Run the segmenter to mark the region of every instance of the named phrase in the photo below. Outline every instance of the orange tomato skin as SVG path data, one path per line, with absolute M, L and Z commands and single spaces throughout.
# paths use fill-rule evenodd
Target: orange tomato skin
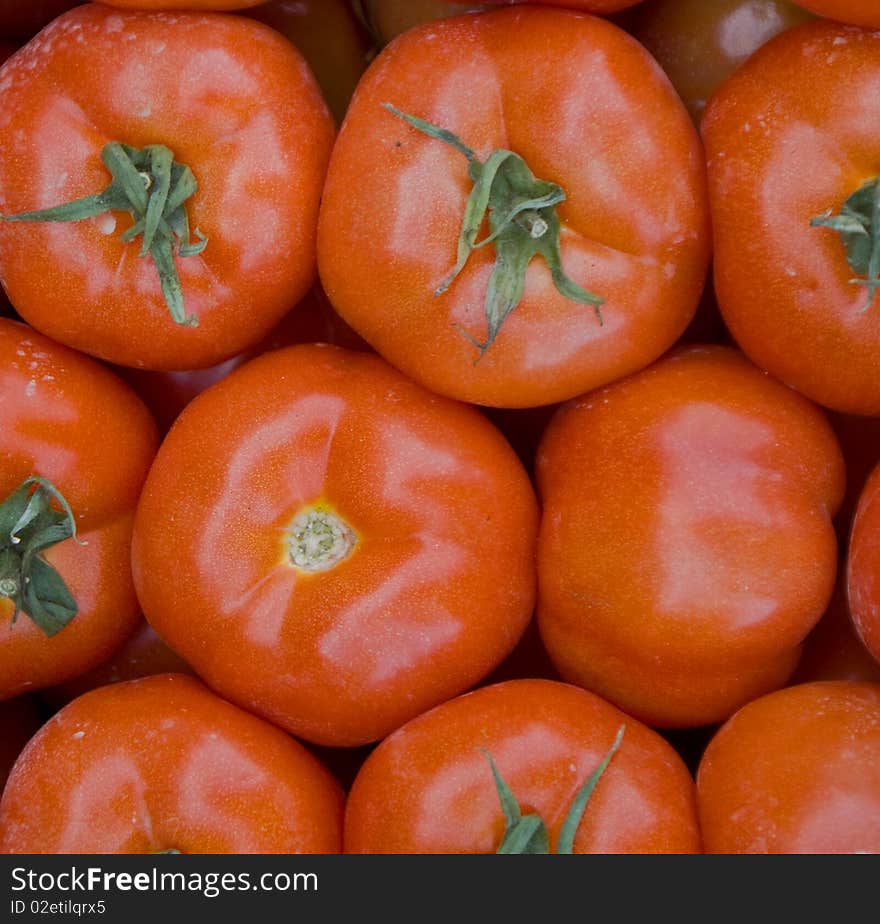
M 828 228 L 810 227 L 810 220 L 831 210 L 836 214 L 853 191 L 880 173 L 880 146 L 868 127 L 880 120 L 880 97 L 874 92 L 880 71 L 880 35 L 825 21 L 816 21 L 780 34 L 757 51 L 713 96 L 701 125 L 706 146 L 715 249 L 714 264 L 715 285 L 722 314 L 737 343 L 755 363 L 822 405 L 851 414 L 880 415 L 880 380 L 876 373 L 876 358 L 880 345 L 880 311 L 877 306 L 861 312 L 868 298 L 864 286 L 855 285 L 840 235 Z
M 852 527 L 847 565 L 847 594 L 855 628 L 864 645 L 876 660 L 880 661 L 880 573 L 880 467 L 876 467 L 869 477 L 860 497 Z
M 0 500 L 4 500 L 28 477 L 36 475 L 49 479 L 64 496 L 75 514 L 80 545 L 71 538 L 48 549 L 43 557 L 61 573 L 80 609 L 67 626 L 50 639 L 22 613 L 11 630 L 12 601 L 0 598 L 0 700 L 65 681 L 101 662 L 115 650 L 136 625 L 139 612 L 130 570 L 130 545 L 134 508 L 158 443 L 156 426 L 145 406 L 117 377 L 87 357 L 55 343 L 19 322 L 0 318 L 0 429 L 5 434 L 0 466 Z
M 350 790 L 345 817 L 345 853 L 494 853 L 504 834 L 504 818 L 485 750 L 489 751 L 524 812 L 538 812 L 547 824 L 551 852 L 555 852 L 560 829 L 576 792 L 609 750 L 621 725 L 625 725 L 622 743 L 592 794 L 574 841 L 573 853 L 697 853 L 701 850 L 692 777 L 674 749 L 657 734 L 588 691 L 555 681 L 526 679 L 486 686 L 447 702 L 409 722 L 378 745 L 364 763 Z
M 259 5 L 264 0 L 100 0 L 100 3 L 113 7 L 131 10 L 160 11 L 166 10 L 203 11 L 228 11 L 241 10 Z
M 433 391 L 474 403 L 506 407 L 536 406 L 568 398 L 645 366 L 672 344 L 687 326 L 699 301 L 709 256 L 703 155 L 693 127 L 664 74 L 640 45 L 613 24 L 584 14 L 529 5 L 442 20 L 406 32 L 379 53 L 359 84 L 332 155 L 319 218 L 318 253 L 321 282 L 336 310 L 388 361 Z M 381 107 L 384 102 L 455 132 L 484 161 L 494 149 L 508 148 L 522 157 L 537 177 L 560 184 L 568 197 L 559 206 L 562 264 L 573 279 L 605 299 L 601 326 L 590 308 L 559 295 L 544 261 L 535 257 L 527 268 L 524 296 L 482 358 L 456 325 L 481 340 L 486 332 L 484 300 L 494 255 L 490 245 L 472 253 L 464 271 L 442 296 L 432 294 L 454 265 L 465 205 L 471 186 L 466 158 L 456 150 L 417 131 Z M 552 53 L 553 67 L 540 65 Z
M 715 346 L 681 349 L 641 373 L 564 405 L 550 424 L 538 452 L 537 476 L 543 511 L 539 539 L 539 630 L 562 678 L 591 689 L 652 727 L 698 726 L 720 721 L 749 699 L 782 685 L 795 668 L 803 639 L 825 611 L 834 584 L 837 556 L 832 518 L 844 490 L 843 461 L 834 434 L 820 410 L 758 370 L 732 349 Z
M 797 4 L 819 16 L 867 27 L 880 27 L 880 10 L 874 0 L 794 0 Z
M 159 635 L 221 694 L 311 742 L 351 747 L 381 738 L 414 715 L 474 684 L 504 658 L 524 631 L 534 605 L 537 504 L 526 472 L 508 444 L 477 410 L 425 392 L 374 356 L 325 345 L 302 345 L 269 353 L 248 363 L 195 399 L 181 414 L 160 449 L 139 503 L 133 550 L 134 576 L 144 613 Z M 329 570 L 309 572 L 291 565 L 290 526 L 301 511 L 326 508 L 345 520 L 358 538 L 352 552 Z
M 697 789 L 701 829 L 706 853 L 808 854 L 873 853 L 880 851 L 880 684 L 828 681 L 789 686 L 748 703 L 723 725 L 707 747 L 697 772 Z
M 29 323 L 59 341 L 117 364 L 160 369 L 189 369 L 212 365 L 258 342 L 305 293 L 315 277 L 315 232 L 319 196 L 334 131 L 332 119 L 310 72 L 298 52 L 272 29 L 243 17 L 218 14 L 137 12 L 87 4 L 59 17 L 4 65 L 0 85 L 0 211 L 7 214 L 49 207 L 103 190 L 111 179 L 99 156 L 105 143 L 115 140 L 140 148 L 160 142 L 192 169 L 199 188 L 187 202 L 191 229 L 199 229 L 209 240 L 202 255 L 176 258 L 187 313 L 198 316 L 198 327 L 175 324 L 167 310 L 153 259 L 139 257 L 140 239 L 125 245 L 118 236 L 132 221 L 125 211 L 69 223 L 0 223 L 0 274 L 12 304 Z
M 278 729 L 215 696 L 199 682 L 185 675 L 167 674 L 96 689 L 73 701 L 45 724 L 18 759 L 0 803 L 0 853 L 149 853 L 175 849 L 183 853 L 333 853 L 340 851 L 343 792 L 334 778 L 304 747 Z

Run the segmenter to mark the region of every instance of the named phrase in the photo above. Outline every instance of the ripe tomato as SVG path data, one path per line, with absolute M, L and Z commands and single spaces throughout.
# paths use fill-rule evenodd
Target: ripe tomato
M 880 853 L 880 684 L 827 681 L 790 686 L 750 702 L 729 719 L 708 745 L 696 775 L 699 812 L 706 853 Z
M 332 119 L 300 54 L 272 29 L 242 17 L 219 14 L 127 12 L 90 3 L 64 14 L 3 66 L 0 89 L 0 210 L 5 216 L 43 209 L 102 192 L 115 172 L 110 210 L 79 221 L 0 221 L 0 272 L 12 304 L 27 321 L 57 340 L 118 364 L 165 369 L 186 369 L 212 365 L 256 343 L 307 292 L 315 273 L 314 240 L 319 195 L 333 134 Z M 74 212 L 83 215 L 104 208 L 104 200 L 89 199 Z M 147 256 L 138 256 L 155 219 L 159 222 Z M 198 186 L 190 197 L 162 218 L 162 213 L 193 189 L 188 177 Z M 123 241 L 133 229 L 143 231 L 139 243 Z M 127 212 L 152 218 L 134 226 Z
M 24 696 L 0 702 L 0 794 L 2 794 L 10 771 L 23 748 L 40 727 L 41 719 L 36 700 L 32 697 Z
M 0 430 L 5 435 L 0 472 L 0 700 L 65 681 L 103 661 L 136 625 L 139 611 L 130 572 L 130 543 L 134 508 L 157 445 L 156 427 L 146 408 L 120 380 L 92 360 L 51 341 L 18 322 L 0 318 Z M 72 520 L 62 508 L 62 497 L 72 513 Z M 52 487 L 28 479 L 45 478 Z
M 880 194 L 880 146 L 868 127 L 880 121 L 880 34 L 818 20 L 781 34 L 759 49 L 714 95 L 702 123 L 708 158 L 715 245 L 715 285 L 722 313 L 736 341 L 757 364 L 821 404 L 847 413 L 880 415 L 880 378 L 877 374 L 877 356 L 880 349 L 880 300 L 874 297 L 880 260 L 880 225 L 870 217 Z
M 152 467 L 137 513 L 133 551 L 134 577 L 145 615 L 159 634 L 219 693 L 311 742 L 350 747 L 377 740 L 413 716 L 475 684 L 509 653 L 527 625 L 534 602 L 537 505 L 526 472 L 508 444 L 478 411 L 423 391 L 376 357 L 329 346 L 303 345 L 268 353 L 243 366 L 192 401 L 172 427 Z
M 880 8 L 875 0 L 794 0 L 801 6 L 819 16 L 867 27 L 880 27 Z
M 695 122 L 699 123 L 708 100 L 719 84 L 730 75 L 758 48 L 779 32 L 812 19 L 803 9 L 783 0 L 647 0 L 635 9 L 630 31 L 653 54 L 671 80 Z
M 342 317 L 395 366 L 438 393 L 485 405 L 521 407 L 552 403 L 632 372 L 653 360 L 681 334 L 693 314 L 702 289 L 709 254 L 702 153 L 692 124 L 661 70 L 637 42 L 607 21 L 558 9 L 520 6 L 490 13 L 446 19 L 409 31 L 382 51 L 360 82 L 333 152 L 319 218 L 319 271 L 329 298 Z M 384 104 L 455 134 L 471 155 L 416 127 Z M 479 228 L 487 194 L 494 243 L 470 249 L 475 236 L 486 242 L 488 228 Z M 536 66 L 552 55 L 553 67 Z
M 13 769 L 0 806 L 0 853 L 155 853 L 173 850 L 182 853 L 336 853 L 340 852 L 343 791 L 327 769 L 300 744 L 270 724 L 218 698 L 190 676 L 167 674 L 97 689 L 78 698 L 50 719 L 30 742 Z
M 800 683 L 822 680 L 839 680 L 880 682 L 880 663 L 871 656 L 858 636 L 854 628 L 846 594 L 845 569 L 842 568 L 828 610 L 806 639 L 803 654 L 791 682 Z
M 489 755 L 525 814 L 537 813 L 547 826 L 550 852 L 557 852 L 561 829 L 580 788 L 609 752 L 621 727 L 622 738 L 590 797 L 573 841 L 573 853 L 692 853 L 701 851 L 692 777 L 672 747 L 657 734 L 591 693 L 557 681 L 516 680 L 481 688 L 443 704 L 407 723 L 377 746 L 364 763 L 349 792 L 344 827 L 346 853 L 497 853 L 505 834 L 505 821 Z
M 187 10 L 224 11 L 238 10 L 256 6 L 264 0 L 100 0 L 101 3 L 114 7 L 135 10 L 161 11 L 166 10 Z
M 108 659 L 90 670 L 63 684 L 41 691 L 40 698 L 57 710 L 85 692 L 107 685 L 165 673 L 192 673 L 191 668 L 159 638 L 150 625 L 142 619 L 136 629 Z
M 782 685 L 795 669 L 803 639 L 823 614 L 833 589 L 838 551 L 831 519 L 844 491 L 843 461 L 834 434 L 823 415 L 803 397 L 763 374 L 732 349 L 715 346 L 683 348 L 641 373 L 564 405 L 550 423 L 538 452 L 537 475 L 543 510 L 539 540 L 539 626 L 548 651 L 563 678 L 591 689 L 648 724 L 660 727 L 695 726 L 721 721 L 749 699 Z
M 326 100 L 337 122 L 341 122 L 357 83 L 367 65 L 370 49 L 369 37 L 354 15 L 346 0 L 274 0 L 249 9 L 246 14 L 271 26 L 288 38 L 304 56 L 319 84 Z
M 847 566 L 847 593 L 855 628 L 870 653 L 880 662 L 880 466 L 870 475 L 860 498 L 853 523 Z

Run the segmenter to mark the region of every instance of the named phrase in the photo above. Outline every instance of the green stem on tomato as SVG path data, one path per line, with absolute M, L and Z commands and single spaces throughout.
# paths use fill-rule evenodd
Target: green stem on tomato
M 600 307 L 604 302 L 603 298 L 585 289 L 567 276 L 562 266 L 560 247 L 560 223 L 555 207 L 566 199 L 565 191 L 557 184 L 537 179 L 521 157 L 505 149 L 495 149 L 483 163 L 472 150 L 453 133 L 417 117 L 402 112 L 389 103 L 383 103 L 385 108 L 425 135 L 453 147 L 466 158 L 473 187 L 467 200 L 459 239 L 455 266 L 433 293 L 441 296 L 452 284 L 464 268 L 472 252 L 489 244 L 493 244 L 496 258 L 485 297 L 484 308 L 487 324 L 487 335 L 482 341 L 459 327 L 460 332 L 478 349 L 480 359 L 494 342 L 507 318 L 523 297 L 527 266 L 533 257 L 542 256 L 550 268 L 553 284 L 562 295 L 573 301 L 592 306 L 598 323 L 603 323 Z M 485 217 L 489 222 L 490 233 L 481 240 L 476 240 Z
M 127 243 L 142 235 L 140 256 L 151 255 L 159 276 L 163 297 L 173 320 L 180 325 L 198 326 L 198 318 L 185 312 L 183 295 L 174 256 L 185 257 L 202 253 L 208 240 L 197 228 L 194 232 L 197 241 L 191 242 L 188 215 L 184 204 L 197 190 L 198 184 L 190 168 L 175 161 L 172 151 L 162 145 L 149 145 L 139 150 L 115 141 L 103 146 L 101 157 L 113 180 L 102 192 L 45 209 L 0 216 L 0 220 L 11 222 L 65 222 L 78 221 L 112 211 L 128 211 L 135 223 L 119 237 L 122 242 Z

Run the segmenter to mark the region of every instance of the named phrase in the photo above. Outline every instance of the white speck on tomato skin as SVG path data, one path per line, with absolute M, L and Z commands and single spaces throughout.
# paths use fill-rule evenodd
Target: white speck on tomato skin
M 82 739 L 85 735 L 85 731 L 81 730 L 76 732 L 71 736 L 73 740 L 78 740 Z

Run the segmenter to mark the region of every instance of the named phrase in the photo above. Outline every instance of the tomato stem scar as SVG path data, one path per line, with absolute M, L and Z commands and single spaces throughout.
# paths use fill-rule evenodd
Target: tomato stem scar
M 399 110 L 389 103 L 383 103 L 384 108 L 427 136 L 450 145 L 465 156 L 473 186 L 466 204 L 455 266 L 434 292 L 435 296 L 442 295 L 462 272 L 472 251 L 491 243 L 495 248 L 496 258 L 485 297 L 484 308 L 487 325 L 487 337 L 482 342 L 459 326 L 458 330 L 479 350 L 478 361 L 494 342 L 507 318 L 522 299 L 528 262 L 536 255 L 542 256 L 549 266 L 554 287 L 564 296 L 573 301 L 592 306 L 598 323 L 603 324 L 600 308 L 605 299 L 581 287 L 566 275 L 562 266 L 560 247 L 560 224 L 555 207 L 566 199 L 565 191 L 557 184 L 537 179 L 520 156 L 506 149 L 496 149 L 484 162 L 452 132 Z M 481 240 L 476 239 L 487 214 L 491 232 Z
M 859 312 L 866 312 L 872 305 L 877 291 L 880 287 L 880 176 L 865 183 L 846 199 L 839 214 L 835 215 L 829 210 L 822 215 L 811 218 L 810 227 L 827 227 L 839 233 L 845 249 L 849 266 L 860 277 L 849 280 L 850 283 L 866 287 L 869 296 Z
M 112 211 L 128 211 L 135 223 L 119 237 L 124 244 L 142 235 L 140 256 L 150 255 L 158 272 L 164 300 L 173 320 L 179 325 L 198 326 L 198 319 L 193 315 L 186 316 L 182 289 L 175 263 L 175 256 L 184 257 L 200 254 L 207 244 L 207 238 L 198 229 L 194 229 L 195 241 L 191 243 L 188 215 L 184 204 L 197 190 L 198 184 L 190 168 L 176 162 L 172 151 L 163 145 L 150 145 L 140 150 L 114 141 L 103 146 L 101 157 L 113 179 L 102 192 L 42 210 L 0 216 L 3 221 L 65 222 L 82 220 Z
M 306 572 L 327 571 L 350 555 L 357 543 L 357 536 L 354 530 L 339 516 L 331 511 L 318 507 L 311 507 L 300 511 L 291 523 L 288 532 L 288 551 L 290 564 Z
M 11 626 L 15 625 L 19 613 L 23 612 L 48 636 L 53 636 L 67 625 L 77 613 L 78 608 L 62 577 L 42 556 L 43 551 L 69 538 L 84 545 L 77 537 L 75 520 L 68 502 L 48 479 L 33 476 L 28 478 L 0 504 L 0 596 L 12 600 L 14 607 Z M 53 500 L 61 509 L 52 507 Z

